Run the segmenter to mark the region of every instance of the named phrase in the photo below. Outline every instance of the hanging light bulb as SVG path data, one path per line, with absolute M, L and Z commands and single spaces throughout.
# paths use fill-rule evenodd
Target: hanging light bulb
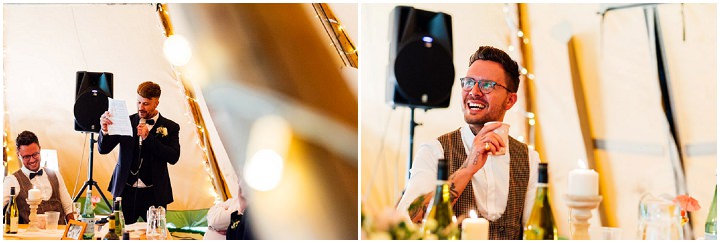
M 182 66 L 188 63 L 192 55 L 191 47 L 187 39 L 180 35 L 172 35 L 166 39 L 163 46 L 163 51 L 166 58 L 170 63 L 176 66 Z

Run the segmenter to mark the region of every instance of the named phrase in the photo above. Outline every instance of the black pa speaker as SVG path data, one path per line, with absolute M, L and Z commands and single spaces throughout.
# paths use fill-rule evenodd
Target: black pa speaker
M 406 6 L 398 6 L 393 11 L 391 17 L 390 49 L 389 74 L 386 92 L 386 101 L 393 106 L 403 106 L 423 108 L 427 109 L 434 108 L 447 108 L 450 102 L 451 91 L 455 74 L 453 62 L 452 30 L 451 16 L 441 12 L 433 12 L 421 10 Z
M 76 91 L 74 108 L 75 126 L 75 131 L 88 132 L 100 132 L 100 117 L 108 108 L 108 97 L 113 98 L 113 74 L 108 72 L 94 72 L 78 71 L 76 74 Z

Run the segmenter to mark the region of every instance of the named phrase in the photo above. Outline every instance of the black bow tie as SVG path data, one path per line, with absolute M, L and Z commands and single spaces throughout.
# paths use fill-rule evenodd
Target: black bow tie
M 29 176 L 29 180 L 30 179 L 32 180 L 34 177 L 43 175 L 43 170 L 39 170 L 38 172 L 34 173 L 31 172 Z

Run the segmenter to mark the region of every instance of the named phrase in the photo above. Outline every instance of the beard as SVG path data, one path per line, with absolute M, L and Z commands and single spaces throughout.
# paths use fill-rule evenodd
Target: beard
M 498 121 L 502 121 L 505 111 L 501 105 L 488 105 L 483 114 L 479 114 L 473 115 L 469 114 L 467 104 L 463 104 L 463 109 L 464 119 L 467 124 L 473 125 L 484 126 L 485 122 Z M 506 102 L 502 102 L 503 104 Z
M 153 117 L 156 113 L 157 112 L 150 112 L 142 111 L 138 111 L 138 114 L 140 118 L 145 119 L 149 119 Z

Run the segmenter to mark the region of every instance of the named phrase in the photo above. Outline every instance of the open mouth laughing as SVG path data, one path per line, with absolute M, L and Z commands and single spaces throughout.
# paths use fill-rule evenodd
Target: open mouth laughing
M 468 109 L 472 111 L 477 111 L 485 109 L 488 106 L 486 105 L 478 102 L 468 101 L 466 104 Z

